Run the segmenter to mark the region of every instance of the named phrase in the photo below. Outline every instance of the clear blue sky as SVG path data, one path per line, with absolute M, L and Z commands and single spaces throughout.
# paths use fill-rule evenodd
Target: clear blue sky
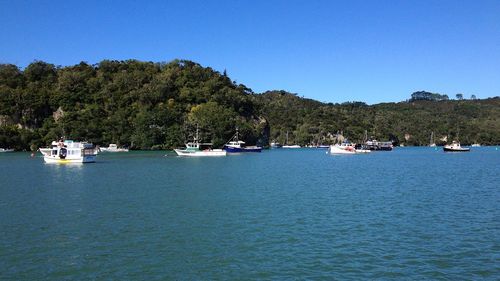
M 275 89 L 283 89 L 305 97 L 327 102 L 362 101 L 373 103 L 406 100 L 413 91 L 424 90 L 446 94 L 453 98 L 458 92 L 469 98 L 472 93 L 481 98 L 500 95 L 500 1 L 446 0 L 420 1 L 272 1 L 242 1 L 238 0 L 216 1 L 48 1 L 0 0 L 0 63 L 11 63 L 24 67 L 34 60 L 41 60 L 58 65 L 70 65 L 85 61 L 92 64 L 105 59 L 136 59 L 146 61 L 170 61 L 177 58 L 192 60 L 221 72 L 226 69 L 231 78 L 257 92 Z

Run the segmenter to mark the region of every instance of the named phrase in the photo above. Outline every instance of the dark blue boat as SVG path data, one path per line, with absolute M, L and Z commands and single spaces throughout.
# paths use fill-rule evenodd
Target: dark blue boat
M 257 146 L 245 146 L 245 142 L 238 139 L 238 131 L 237 129 L 235 134 L 229 142 L 225 144 L 223 149 L 228 153 L 233 153 L 252 152 L 261 152 L 262 148 Z
M 226 145 L 225 145 L 223 149 L 227 152 L 229 153 L 233 153 L 250 152 L 261 152 L 262 148 L 260 147 L 252 146 L 254 147 L 237 147 L 231 146 L 228 144 Z

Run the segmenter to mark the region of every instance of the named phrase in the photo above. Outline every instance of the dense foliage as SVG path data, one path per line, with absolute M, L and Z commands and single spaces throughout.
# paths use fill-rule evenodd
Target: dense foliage
M 415 101 L 421 100 L 436 101 L 449 100 L 449 97 L 446 95 L 442 95 L 437 93 L 433 93 L 425 91 L 416 91 L 418 92 L 414 92 L 411 96 L 410 102 Z M 461 96 L 462 96 L 462 94 L 458 94 Z
M 271 139 L 283 143 L 286 138 L 286 132 L 289 131 L 289 141 L 302 144 L 311 143 L 332 143 L 335 133 L 341 133 L 352 141 L 359 142 L 365 138 L 365 130 L 367 138 L 374 138 L 380 140 L 392 140 L 395 144 L 416 145 L 429 145 L 431 133 L 434 132 L 434 139 L 437 144 L 443 144 L 457 138 L 464 144 L 479 143 L 489 145 L 500 143 L 500 97 L 481 100 L 446 100 L 436 101 L 420 100 L 408 102 L 392 103 L 383 103 L 369 106 L 361 102 L 348 102 L 340 104 L 325 104 L 312 100 L 300 98 L 295 95 L 280 91 L 272 91 L 262 94 L 259 98 L 262 109 L 262 114 L 269 119 L 271 130 Z
M 35 149 L 61 137 L 77 140 L 84 140 L 103 145 L 115 143 L 137 149 L 166 149 L 180 146 L 192 137 L 198 125 L 203 141 L 212 141 L 216 147 L 224 144 L 238 128 L 242 138 L 250 144 L 267 145 L 271 139 L 284 143 L 288 132 L 288 142 L 301 144 L 320 143 L 331 143 L 336 132 L 341 132 L 354 141 L 362 140 L 365 130 L 371 137 L 414 145 L 427 145 L 432 130 L 438 140 L 443 137 L 455 138 L 459 135 L 462 143 L 500 144 L 500 98 L 482 100 L 448 100 L 447 96 L 424 92 L 416 92 L 408 102 L 380 104 L 369 106 L 361 102 L 353 102 L 341 104 L 326 104 L 282 91 L 272 91 L 256 95 L 247 87 L 232 81 L 228 76 L 190 61 L 177 60 L 169 63 L 140 62 L 135 60 L 123 61 L 112 61 L 106 60 L 94 65 L 83 63 L 66 67 L 58 67 L 38 60 L 22 70 L 14 65 L 6 64 L 0 65 L 0 147 L 23 149 Z

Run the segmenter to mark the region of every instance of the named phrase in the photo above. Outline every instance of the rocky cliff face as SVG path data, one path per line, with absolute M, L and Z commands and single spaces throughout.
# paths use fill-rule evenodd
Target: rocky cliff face
M 270 142 L 270 127 L 269 123 L 265 117 L 261 116 L 259 116 L 255 125 L 255 127 L 258 133 L 259 137 L 257 141 L 257 145 L 263 147 L 268 147 Z

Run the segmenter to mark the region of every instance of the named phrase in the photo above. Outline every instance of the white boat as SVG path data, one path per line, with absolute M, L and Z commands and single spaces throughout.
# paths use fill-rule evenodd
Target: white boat
M 286 145 L 283 145 L 282 148 L 294 149 L 301 148 L 301 146 L 299 145 L 289 145 L 288 142 L 288 132 L 287 130 L 286 137 Z
M 356 145 L 347 141 L 345 141 L 339 144 L 331 145 L 328 150 L 327 153 L 332 154 L 362 154 L 371 153 L 371 151 L 367 149 L 360 148 L 356 149 Z
M 372 153 L 371 152 L 371 150 L 365 149 L 355 149 L 355 153 L 360 154 Z
M 301 146 L 299 145 L 283 145 L 282 148 L 293 148 L 291 149 L 301 148 Z
M 226 156 L 227 152 L 222 149 L 212 149 L 212 143 L 200 143 L 198 135 L 198 127 L 196 131 L 196 136 L 193 142 L 189 142 L 185 144 L 187 148 L 183 149 L 174 149 L 174 150 L 178 156 L 195 157 L 199 157 L 222 156 Z
M 0 153 L 9 152 L 13 152 L 14 150 L 15 149 L 10 149 L 0 148 Z
M 481 147 L 481 144 L 477 143 L 475 143 L 470 146 L 472 147 Z
M 88 163 L 95 162 L 96 156 L 96 150 L 94 145 L 90 143 L 84 142 L 75 142 L 71 140 L 66 140 L 64 141 L 58 141 L 60 142 L 53 141 L 50 148 L 41 148 L 40 151 L 44 157 L 44 161 L 47 163 Z
M 331 145 L 326 153 L 329 154 L 356 154 L 355 149 L 349 150 L 351 149 L 345 149 L 340 147 L 340 145 Z
M 458 141 L 453 141 L 451 145 L 445 145 L 443 148 L 444 152 L 466 152 L 470 151 L 470 148 L 462 147 Z
M 356 152 L 354 145 L 348 142 L 341 142 L 343 143 L 332 145 L 330 146 L 327 152 L 327 153 L 332 154 L 355 154 Z
M 279 143 L 274 141 L 270 143 L 270 147 L 273 149 L 280 148 L 282 148 L 282 145 Z
M 118 148 L 117 144 L 109 144 L 109 146 L 107 147 L 101 147 L 98 149 L 102 152 L 128 152 L 129 150 L 130 149 L 122 148 Z

